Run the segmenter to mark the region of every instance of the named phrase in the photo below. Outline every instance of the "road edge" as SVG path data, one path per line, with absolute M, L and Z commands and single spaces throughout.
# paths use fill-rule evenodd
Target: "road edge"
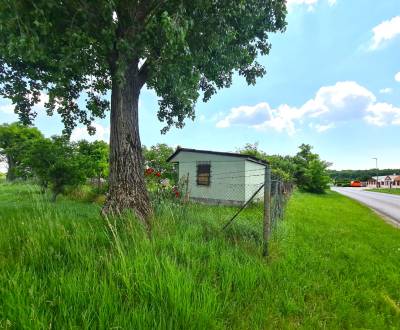
M 376 209 L 356 199 L 352 198 L 349 196 L 342 194 L 338 191 L 337 191 L 330 189 L 330 191 L 331 191 L 345 197 L 350 199 L 366 207 L 371 210 L 376 214 L 383 220 L 387 223 L 391 225 L 393 227 L 397 229 L 400 229 L 400 222 L 397 221 L 392 218 L 388 215 L 383 212 Z

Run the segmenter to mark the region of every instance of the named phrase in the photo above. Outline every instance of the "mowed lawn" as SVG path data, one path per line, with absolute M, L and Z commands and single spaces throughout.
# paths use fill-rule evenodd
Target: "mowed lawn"
M 385 193 L 391 194 L 400 195 L 400 189 L 398 188 L 388 189 L 390 188 L 381 188 L 379 189 L 371 189 L 367 191 L 369 191 Z
M 289 203 L 285 219 L 275 228 L 271 248 L 271 256 L 267 259 L 261 258 L 261 208 L 255 205 L 244 212 L 225 233 L 220 230 L 221 225 L 233 214 L 233 209 L 221 207 L 189 206 L 184 208 L 160 201 L 156 206 L 156 217 L 151 238 L 129 215 L 122 220 L 107 222 L 99 217 L 99 206 L 61 198 L 56 204 L 48 203 L 33 186 L 2 184 L 0 190 L 0 328 L 21 329 L 66 328 L 145 329 L 320 329 L 400 329 L 400 231 L 380 220 L 373 212 L 351 200 L 332 192 L 322 196 L 295 193 Z

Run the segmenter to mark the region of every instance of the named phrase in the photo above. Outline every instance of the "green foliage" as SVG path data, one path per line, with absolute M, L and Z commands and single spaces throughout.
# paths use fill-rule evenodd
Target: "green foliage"
M 263 151 L 258 149 L 258 143 L 251 144 L 247 143 L 244 147 L 237 150 L 240 153 L 250 155 L 269 162 L 273 176 L 287 182 L 294 182 L 303 191 L 317 193 L 323 193 L 328 187 L 329 182 L 331 181 L 326 170 L 331 164 L 321 160 L 318 154 L 312 153 L 312 146 L 303 143 L 299 148 L 299 152 L 294 156 L 268 155 Z
M 27 150 L 26 155 L 23 161 L 25 168 L 29 169 L 38 180 L 43 189 L 50 187 L 53 195 L 52 198 L 54 202 L 58 195 L 63 192 L 67 186 L 71 187 L 75 187 L 85 182 L 87 172 L 86 168 L 87 158 L 80 154 L 76 145 L 71 143 L 64 138 L 58 137 L 54 137 L 51 139 L 46 139 L 34 140 L 24 146 Z
M 246 143 L 243 148 L 238 148 L 237 151 L 239 153 L 255 157 L 262 160 L 267 160 L 267 155 L 264 151 L 260 150 L 258 146 L 260 144 L 257 142 L 253 143 Z
M 296 166 L 296 170 L 294 174 L 295 181 L 297 186 L 302 190 L 307 192 L 318 193 L 323 193 L 328 187 L 330 179 L 327 173 L 327 168 L 331 165 L 327 162 L 320 160 L 319 154 L 312 153 L 312 147 L 307 144 L 302 144 L 299 148 L 300 150 L 293 159 Z
M 163 177 L 167 178 L 171 180 L 176 180 L 176 172 L 173 164 L 167 161 L 168 157 L 171 156 L 174 151 L 174 149 L 166 144 L 162 144 L 158 143 L 158 144 L 154 145 L 149 148 L 143 145 L 143 154 L 145 161 L 145 165 L 150 168 L 154 169 L 156 172 L 160 172 L 163 176 Z
M 350 187 L 351 185 L 351 181 L 347 180 L 343 179 L 345 180 L 336 180 L 333 182 L 335 186 L 342 187 Z
M 109 147 L 107 143 L 103 141 L 98 141 L 90 142 L 82 140 L 77 143 L 77 149 L 79 153 L 85 158 L 85 165 L 86 177 L 91 178 L 96 178 L 97 182 L 98 188 L 100 188 L 102 179 L 104 180 L 108 177 L 109 171 Z
M 384 329 L 396 329 L 400 323 L 399 304 L 400 300 L 399 251 L 400 231 L 384 223 L 375 213 L 356 202 L 335 193 L 320 195 L 296 193 L 289 202 L 285 220 L 281 222 L 273 233 L 270 259 L 261 258 L 262 212 L 256 205 L 247 211 L 246 216 L 240 216 L 228 231 L 222 232 L 220 228 L 234 210 L 227 207 L 188 205 L 184 212 L 169 204 L 157 209 L 151 240 L 147 238 L 141 225 L 129 216 L 107 222 L 99 216 L 100 209 L 97 205 L 71 201 L 63 198 L 55 205 L 42 198 L 36 187 L 19 185 L 0 185 L 0 265 L 0 327 L 15 329 L 69 328 L 174 329 L 347 329 L 351 328 Z
M 215 1 L 211 0 L 179 1 L 62 1 L 48 0 L 32 1 L 16 0 L 12 1 L 2 0 L 0 4 L 0 95 L 12 99 L 17 114 L 24 123 L 30 123 L 36 115 L 31 107 L 40 100 L 42 91 L 47 91 L 50 100 L 45 104 L 48 114 L 59 113 L 65 126 L 65 132 L 69 134 L 78 121 L 86 125 L 91 133 L 94 129 L 91 124 L 95 117 L 103 118 L 110 105 L 105 96 L 112 85 L 121 83 L 128 75 L 136 79 L 139 89 L 146 83 L 149 88 L 153 88 L 160 97 L 158 119 L 166 123 L 164 133 L 172 124 L 182 128 L 185 117 L 194 118 L 194 106 L 201 92 L 206 102 L 218 89 L 231 86 L 234 71 L 245 77 L 248 84 L 254 84 L 257 77 L 264 76 L 265 70 L 256 60 L 257 56 L 268 54 L 271 46 L 268 40 L 268 33 L 285 31 L 286 0 Z M 86 108 L 80 108 L 76 99 L 85 91 Z M 139 69 L 139 59 L 144 62 Z
M 377 176 L 392 175 L 396 173 L 400 174 L 400 169 L 380 169 L 372 168 L 374 169 L 362 170 L 339 170 L 341 171 L 333 170 L 328 170 L 330 177 L 335 181 L 350 181 L 355 180 L 362 181 L 366 181 Z
M 286 182 L 292 182 L 294 177 L 293 177 L 295 170 L 295 165 L 292 157 L 288 156 L 274 155 L 268 155 L 263 151 L 258 148 L 258 142 L 252 144 L 247 142 L 243 148 L 238 148 L 237 152 L 255 157 L 262 160 L 268 161 L 271 167 L 272 175 L 276 178 L 278 178 Z
M 310 161 L 304 173 L 304 184 L 299 187 L 305 191 L 316 193 L 324 193 L 327 188 L 328 190 L 328 184 L 330 183 L 330 179 L 326 172 L 326 166 L 324 162 L 317 159 L 315 159 Z
M 391 188 L 393 189 L 387 188 L 379 188 L 377 189 L 369 189 L 368 191 L 378 192 L 383 193 L 393 194 L 396 195 L 400 195 L 400 189 L 396 188 Z
M 287 156 L 275 155 L 271 155 L 267 156 L 267 158 L 271 166 L 272 170 L 272 175 L 284 181 L 289 182 L 293 182 L 294 180 L 294 175 L 296 168 L 295 164 L 293 160 L 293 157 L 286 155 Z
M 26 177 L 27 174 L 23 171 L 20 165 L 26 151 L 24 148 L 24 144 L 28 141 L 37 140 L 43 137 L 40 131 L 34 127 L 24 126 L 18 123 L 14 123 L 10 124 L 4 124 L 0 125 L 0 161 L 4 158 L 8 165 L 7 180 L 13 180 L 19 176 Z

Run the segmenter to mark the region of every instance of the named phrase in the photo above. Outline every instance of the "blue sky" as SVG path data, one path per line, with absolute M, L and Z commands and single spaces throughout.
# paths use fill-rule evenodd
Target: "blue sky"
M 258 142 L 261 149 L 271 154 L 294 154 L 301 143 L 310 143 L 322 158 L 333 163 L 335 169 L 361 169 L 375 167 L 372 157 L 378 157 L 380 168 L 400 168 L 400 0 L 289 0 L 288 28 L 284 34 L 271 35 L 272 49 L 270 55 L 259 59 L 266 67 L 267 75 L 258 81 L 256 86 L 248 86 L 242 77 L 236 76 L 231 88 L 222 90 L 207 103 L 198 102 L 196 109 L 197 118 L 194 122 L 188 121 L 184 129 L 173 129 L 165 135 L 159 134 L 163 125 L 157 121 L 157 96 L 151 90 L 142 90 L 140 102 L 140 129 L 143 144 L 167 143 L 174 146 L 226 151 L 234 151 L 248 142 Z M 38 104 L 39 116 L 34 124 L 47 135 L 60 134 L 62 125 L 57 117 L 46 117 Z M 9 101 L 2 99 L 0 103 L 0 122 L 11 122 L 16 119 Z M 108 139 L 109 122 L 107 118 L 96 122 L 97 132 L 94 138 Z M 85 129 L 81 127 L 74 130 L 73 139 L 88 138 Z

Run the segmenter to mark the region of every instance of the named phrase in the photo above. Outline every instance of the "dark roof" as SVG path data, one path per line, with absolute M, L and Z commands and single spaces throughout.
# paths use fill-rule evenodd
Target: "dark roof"
M 194 153 L 213 154 L 217 155 L 234 157 L 243 158 L 249 161 L 260 164 L 261 165 L 267 165 L 268 163 L 267 161 L 260 159 L 256 157 L 244 154 L 235 153 L 229 152 L 222 152 L 206 150 L 202 150 L 186 148 L 182 148 L 178 147 L 175 151 L 167 160 L 168 162 L 172 160 L 176 155 L 182 151 L 190 152 Z

